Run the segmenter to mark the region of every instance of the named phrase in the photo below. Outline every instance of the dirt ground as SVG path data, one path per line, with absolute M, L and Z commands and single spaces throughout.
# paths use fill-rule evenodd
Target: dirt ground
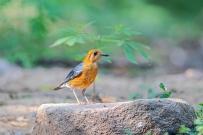
M 0 135 L 11 135 L 9 134 L 20 135 L 31 134 L 35 120 L 36 115 L 38 107 L 42 104 L 51 103 L 73 103 L 77 102 L 72 92 L 68 89 L 64 89 L 57 91 L 53 91 L 53 88 L 57 86 L 64 78 L 71 69 L 55 67 L 46 69 L 46 68 L 39 67 L 32 69 L 24 69 L 20 67 L 10 64 L 4 60 L 0 60 Z M 143 77 L 129 77 L 120 75 L 106 74 L 99 73 L 98 78 L 96 81 L 95 102 L 116 102 L 132 100 L 129 96 L 135 95 L 139 92 L 139 98 L 149 98 L 149 89 L 143 89 L 138 86 L 141 84 L 150 84 L 151 91 L 160 92 L 164 92 L 158 87 L 161 82 L 168 88 L 168 90 L 173 92 L 172 95 L 173 98 L 181 98 L 187 101 L 192 105 L 194 105 L 202 102 L 203 98 L 203 73 L 200 71 L 192 69 L 189 69 L 184 72 L 180 74 L 167 75 L 163 76 L 155 76 L 151 75 Z M 91 95 L 92 85 L 86 90 L 86 94 L 89 99 L 91 99 Z M 81 91 L 77 91 L 77 95 L 81 101 L 85 101 L 81 93 Z

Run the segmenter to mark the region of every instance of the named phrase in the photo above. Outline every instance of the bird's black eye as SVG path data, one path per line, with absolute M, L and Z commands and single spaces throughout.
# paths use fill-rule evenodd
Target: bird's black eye
M 97 52 L 92 53 L 94 54 L 95 57 L 97 54 Z

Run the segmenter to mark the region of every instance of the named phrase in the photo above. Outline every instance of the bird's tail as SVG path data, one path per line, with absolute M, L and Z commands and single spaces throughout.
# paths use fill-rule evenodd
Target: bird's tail
M 63 83 L 63 81 L 58 87 L 54 88 L 54 90 L 58 90 L 66 87 L 70 88 L 67 83 Z
M 63 88 L 62 85 L 63 84 L 59 85 L 58 87 L 54 88 L 54 90 L 59 90 Z
M 63 89 L 59 86 L 55 88 L 52 90 L 56 90 Z

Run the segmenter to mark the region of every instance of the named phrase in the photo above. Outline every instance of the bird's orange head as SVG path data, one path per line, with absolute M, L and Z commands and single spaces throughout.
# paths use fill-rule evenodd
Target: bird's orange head
M 102 51 L 95 49 L 93 49 L 88 52 L 84 61 L 86 63 L 93 63 L 98 62 L 101 57 L 104 56 L 110 56 L 106 54 L 105 55 Z

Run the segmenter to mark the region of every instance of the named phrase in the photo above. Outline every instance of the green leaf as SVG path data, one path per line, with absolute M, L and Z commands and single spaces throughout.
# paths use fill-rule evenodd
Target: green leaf
M 81 36 L 77 36 L 77 42 L 83 44 L 84 42 L 83 38 Z
M 165 91 L 163 92 L 167 92 L 167 88 L 165 87 L 163 83 L 160 83 L 159 87 Z
M 67 36 L 73 35 L 77 33 L 77 29 L 73 27 L 71 27 L 69 26 L 68 28 L 64 30 L 62 28 L 62 32 L 63 30 Z
M 121 46 L 126 42 L 124 40 L 120 40 L 117 44 L 117 46 Z
M 137 62 L 135 58 L 134 54 L 130 47 L 126 44 L 124 46 L 124 51 L 127 58 L 130 62 L 137 64 Z
M 169 98 L 171 96 L 172 92 L 168 92 L 167 94 L 167 89 L 164 85 L 163 83 L 159 83 L 161 84 L 159 85 L 161 89 L 165 90 L 164 91 L 164 94 L 161 95 L 160 98 Z
M 61 38 L 55 41 L 50 47 L 54 47 L 62 44 L 66 42 L 69 38 L 70 37 L 63 37 L 65 38 Z
M 150 61 L 150 59 L 149 55 L 145 52 L 137 45 L 133 43 L 128 43 L 133 49 L 137 51 L 145 58 L 149 61 Z
M 122 30 L 122 33 L 130 37 L 132 33 L 131 32 L 129 28 L 125 28 L 127 29 Z
M 132 35 L 143 35 L 139 32 L 131 30 L 131 28 L 124 28 L 121 30 L 121 34 L 122 33 L 130 37 Z
M 179 129 L 179 133 L 187 133 L 191 131 L 192 130 L 186 127 L 184 126 L 186 125 L 181 125 L 181 127 Z
M 179 130 L 183 132 L 185 132 L 187 128 L 186 129 L 185 125 L 181 125 L 180 129 Z
M 150 46 L 144 44 L 138 43 L 140 42 L 135 42 L 136 44 L 137 45 L 143 48 L 150 50 L 151 49 Z
M 196 119 L 194 122 L 195 125 L 202 125 L 203 123 L 203 121 L 199 119 Z
M 169 96 L 169 94 L 165 93 L 161 95 L 160 98 L 168 98 Z
M 169 92 L 168 95 L 168 97 L 170 97 L 172 93 L 173 92 Z
M 77 41 L 77 36 L 70 36 L 69 38 L 65 43 L 70 46 L 73 46 Z
M 91 42 L 94 40 L 91 38 L 93 36 L 89 35 L 81 35 L 81 37 L 84 37 L 82 38 Z
M 203 125 L 199 126 L 196 126 L 195 128 L 198 132 L 199 130 L 199 135 L 202 135 L 203 133 Z
M 69 38 L 65 43 L 69 45 L 70 46 L 72 46 L 76 43 L 82 43 L 80 44 L 84 43 L 84 41 L 82 37 L 77 35 L 72 35 L 74 36 L 69 36 Z

